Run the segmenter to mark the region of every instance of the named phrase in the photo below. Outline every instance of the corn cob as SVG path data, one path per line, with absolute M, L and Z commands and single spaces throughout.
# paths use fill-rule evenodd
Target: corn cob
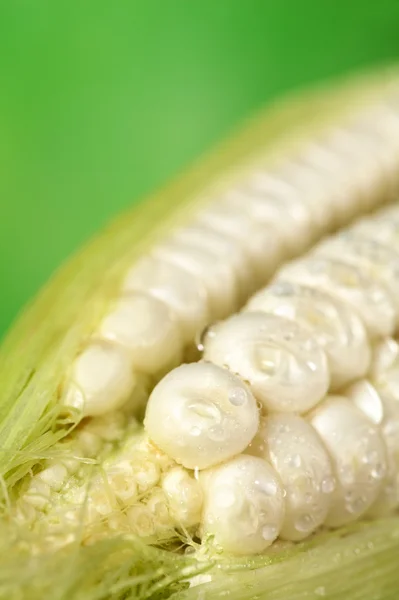
M 358 110 L 341 110 L 323 128 L 318 125 L 312 135 L 284 139 L 266 155 L 260 139 L 259 150 L 236 171 L 203 191 L 196 180 L 183 190 L 193 201 L 159 226 L 148 240 L 149 247 L 130 248 L 132 232 L 139 233 L 147 212 L 138 213 L 137 224 L 106 233 L 107 251 L 102 259 L 95 242 L 86 252 L 87 267 L 77 258 L 20 321 L 2 350 L 4 381 L 0 411 L 1 472 L 5 483 L 5 539 L 16 540 L 19 553 L 38 554 L 44 569 L 49 549 L 68 554 L 68 548 L 78 548 L 82 562 L 87 543 L 94 556 L 117 539 L 114 559 L 119 568 L 104 564 L 104 580 L 119 581 L 116 591 L 103 589 L 101 597 L 149 597 L 175 592 L 173 572 L 180 588 L 190 576 L 210 568 L 211 585 L 200 591 L 210 598 L 223 593 L 212 563 L 221 552 L 222 568 L 225 554 L 246 556 L 246 567 L 254 569 L 287 555 L 288 569 L 304 546 L 296 544 L 324 527 L 338 530 L 338 534 L 316 534 L 316 557 L 328 556 L 347 526 L 362 519 L 393 515 L 399 503 L 396 390 L 397 346 L 393 339 L 399 320 L 397 272 L 399 207 L 383 209 L 315 247 L 311 252 L 280 270 L 271 285 L 264 287 L 284 260 L 292 259 L 327 233 L 395 198 L 399 168 L 399 111 L 396 79 L 388 78 L 363 95 L 348 94 Z M 351 543 L 365 544 L 371 555 L 375 538 L 379 555 L 395 547 L 396 518 L 358 529 L 352 525 Z M 60 283 L 85 306 L 70 328 L 73 306 L 60 317 L 55 296 Z M 45 309 L 50 323 L 35 335 L 34 320 Z M 177 556 L 179 544 L 189 550 L 196 547 L 203 540 L 194 560 Z M 122 573 L 117 552 L 132 554 L 128 570 Z M 137 537 L 147 544 L 167 544 L 170 555 L 144 547 Z M 0 580 L 9 597 L 17 593 L 4 575 Z M 144 433 L 138 420 L 149 394 Z M 151 562 L 169 568 L 150 578 Z M 155 200 L 151 208 L 163 219 L 165 207 Z M 34 367 L 38 356 L 51 364 L 51 369 Z M 24 348 L 17 338 L 28 331 L 32 338 Z M 249 555 L 263 553 L 271 545 L 271 553 L 251 562 Z M 335 100 L 338 105 L 349 98 L 346 90 Z M 238 597 L 254 597 L 242 587 Z M 314 594 L 327 595 L 324 584 Z M 149 568 L 137 565 L 145 556 Z M 232 557 L 229 569 L 240 568 Z

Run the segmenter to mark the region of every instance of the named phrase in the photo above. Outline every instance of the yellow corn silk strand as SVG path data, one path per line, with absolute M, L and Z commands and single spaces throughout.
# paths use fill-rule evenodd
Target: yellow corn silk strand
M 399 173 L 398 80 L 395 70 L 389 69 L 291 98 L 255 118 L 242 133 L 162 192 L 122 217 L 65 265 L 20 317 L 0 349 L 0 467 L 3 495 L 0 543 L 0 598 L 222 598 L 392 598 L 399 586 L 394 557 L 399 548 L 399 523 L 394 514 L 398 489 L 396 478 L 399 461 L 392 429 L 396 422 L 396 346 L 391 337 L 396 330 L 395 277 L 396 211 L 362 221 L 352 235 L 378 237 L 383 230 L 392 250 L 376 259 L 358 242 L 340 238 L 282 270 L 270 290 L 264 287 L 283 261 L 296 256 L 323 236 L 395 198 Z M 297 515 L 287 479 L 286 463 L 298 468 L 306 461 L 288 435 L 284 439 L 289 461 L 266 463 L 263 435 L 277 442 L 267 416 L 285 398 L 284 412 L 301 413 L 302 417 L 276 414 L 277 427 L 317 430 L 328 451 L 320 449 L 320 489 L 333 499 L 334 513 L 328 512 L 323 495 L 317 522 L 309 522 L 309 513 Z M 277 491 L 273 501 L 275 522 L 264 522 L 260 507 L 261 536 L 236 541 L 243 523 L 235 521 L 228 494 L 223 497 L 226 529 L 215 527 L 215 489 L 239 465 L 251 486 L 252 469 L 261 464 L 264 486 Z M 306 351 L 307 369 L 297 361 L 295 374 L 302 400 L 296 405 L 281 382 L 273 389 L 274 355 L 267 344 L 262 358 L 266 382 L 241 352 L 260 322 L 276 328 L 288 344 L 300 343 Z M 366 441 L 365 465 L 349 472 L 332 432 L 323 428 L 324 413 L 336 415 L 341 406 Z M 330 269 L 321 288 L 316 269 L 306 266 L 314 260 L 329 261 Z M 381 458 L 373 429 L 382 427 L 389 456 Z M 221 395 L 206 405 L 206 393 L 215 388 L 228 390 L 228 411 Z M 287 298 L 287 283 L 303 290 L 295 307 Z M 354 494 L 361 477 L 372 478 L 359 497 Z M 220 414 L 229 426 L 222 440 L 217 425 Z M 212 428 L 206 444 L 202 438 L 204 421 Z M 349 444 L 346 449 L 356 462 L 358 452 Z M 312 432 L 312 448 L 320 447 L 320 439 Z M 149 396 L 145 433 L 141 423 Z M 346 331 L 333 327 L 336 320 L 345 322 Z M 324 523 L 337 529 L 326 532 L 317 528 Z M 202 392 L 190 398 L 190 384 Z M 373 503 L 384 479 L 385 485 L 377 503 Z M 306 341 L 317 329 L 316 344 Z M 336 394 L 317 406 L 327 392 Z M 178 420 L 169 420 L 171 405 Z M 332 318 L 328 328 L 323 311 Z

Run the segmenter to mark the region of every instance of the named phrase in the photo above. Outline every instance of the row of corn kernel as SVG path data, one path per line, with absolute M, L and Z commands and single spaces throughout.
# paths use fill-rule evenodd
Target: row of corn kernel
M 215 536 L 217 544 L 227 551 L 244 554 L 261 551 L 279 535 L 285 539 L 298 540 L 309 535 L 322 524 L 336 528 L 359 518 L 372 508 L 374 514 L 397 508 L 399 469 L 398 444 L 392 444 L 391 430 L 399 427 L 399 411 L 393 408 L 399 401 L 399 394 L 392 391 L 397 371 L 383 372 L 376 383 L 379 390 L 384 384 L 384 378 L 391 378 L 389 401 L 368 383 L 347 387 L 352 382 L 367 375 L 370 369 L 370 346 L 392 335 L 397 328 L 399 311 L 395 291 L 399 274 L 399 209 L 397 205 L 324 242 L 295 264 L 286 266 L 277 276 L 276 283 L 257 294 L 242 312 L 210 328 L 204 339 L 204 362 L 179 367 L 167 375 L 155 388 L 149 399 L 145 423 L 150 438 L 166 453 L 188 469 L 199 469 L 205 492 L 205 501 L 201 524 L 203 538 Z M 340 393 L 321 402 L 333 384 L 332 389 Z M 261 404 L 265 416 L 259 421 L 256 400 Z M 322 261 L 322 266 L 313 271 L 314 261 Z M 329 363 L 333 365 L 334 378 L 330 381 Z M 257 457 L 241 455 L 245 451 Z
M 399 109 L 387 98 L 301 144 L 277 163 L 269 166 L 260 161 L 251 165 L 234 187 L 218 193 L 192 222 L 177 230 L 132 267 L 113 306 L 72 366 L 64 386 L 63 403 L 83 415 L 98 415 L 114 410 L 130 398 L 141 375 L 158 376 L 182 361 L 184 348 L 193 343 L 197 333 L 208 323 L 224 317 L 241 306 L 253 291 L 263 285 L 285 257 L 295 255 L 334 227 L 390 198 L 397 185 L 399 158 Z

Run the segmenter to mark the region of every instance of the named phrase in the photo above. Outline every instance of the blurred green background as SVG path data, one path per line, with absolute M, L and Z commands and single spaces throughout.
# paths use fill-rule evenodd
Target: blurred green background
M 282 91 L 361 66 L 399 57 L 399 2 L 358 0 L 134 0 L 84 1 L 0 0 L 0 337 L 20 308 L 66 257 L 116 213 L 162 183 L 236 127 L 246 116 Z

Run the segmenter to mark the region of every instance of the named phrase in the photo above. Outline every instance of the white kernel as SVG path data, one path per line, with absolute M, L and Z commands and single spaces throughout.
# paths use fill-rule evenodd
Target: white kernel
M 332 258 L 351 265 L 365 273 L 365 276 L 370 278 L 386 288 L 390 294 L 398 315 L 399 313 L 399 303 L 397 299 L 399 296 L 399 254 L 393 250 L 381 243 L 363 236 L 358 232 L 349 230 L 339 234 L 321 243 L 315 248 L 314 253 L 319 257 Z
M 64 483 L 67 478 L 68 474 L 67 468 L 61 463 L 55 463 L 42 471 L 36 476 L 47 484 L 51 488 L 57 491 L 61 489 Z
M 363 413 L 363 414 L 369 418 L 371 422 L 377 425 L 381 424 L 384 416 L 384 411 L 382 399 L 374 386 L 368 380 L 362 380 L 353 384 L 345 390 L 345 396 L 349 398 Z
M 246 300 L 250 292 L 253 288 L 253 283 L 254 275 L 244 248 L 240 241 L 235 239 L 230 235 L 212 229 L 204 224 L 195 223 L 190 226 L 178 229 L 175 233 L 173 239 L 180 241 L 189 246 L 200 250 L 204 249 L 211 254 L 216 260 L 221 261 L 226 265 L 230 266 L 235 275 L 238 300 L 239 304 Z
M 399 229 L 396 214 L 392 214 L 390 206 L 389 209 L 384 209 L 379 211 L 371 217 L 364 217 L 358 220 L 351 228 L 354 234 L 358 234 L 368 239 L 380 242 L 397 251 L 399 250 Z
M 77 437 L 78 445 L 81 450 L 84 457 L 87 458 L 92 458 L 97 457 L 99 452 L 101 451 L 103 438 L 99 435 L 91 431 L 87 428 L 82 428 L 78 433 Z M 107 441 L 106 439 L 103 441 Z
M 74 408 L 89 416 L 95 416 L 110 412 L 124 404 L 132 394 L 136 383 L 136 378 L 132 370 L 128 353 L 122 348 L 107 342 L 93 341 L 86 348 L 77 358 L 73 364 L 63 401 L 65 406 Z
M 117 465 L 108 469 L 106 474 L 108 483 L 118 500 L 122 502 L 124 506 L 128 506 L 136 502 L 138 498 L 137 485 L 131 466 L 127 461 L 122 461 Z
M 154 518 L 157 529 L 160 530 L 167 528 L 168 529 L 173 527 L 170 516 L 165 496 L 161 490 L 153 491 L 150 497 L 146 503 L 146 508 L 150 511 Z
M 322 439 L 328 451 L 332 461 L 337 482 L 335 489 L 332 495 L 332 503 L 325 524 L 332 527 L 339 527 L 356 520 L 366 513 L 378 496 L 383 484 L 383 476 L 386 471 L 386 451 L 384 442 L 377 427 L 372 425 L 367 417 L 348 399 L 342 396 L 331 396 L 324 402 L 309 416 L 310 422 Z
M 390 514 L 399 507 L 399 365 L 396 363 L 384 372 L 380 372 L 379 376 L 373 381 L 381 397 L 384 411 L 384 416 L 381 427 L 384 440 L 387 448 L 388 470 L 386 478 L 384 482 L 383 488 L 375 504 L 371 507 L 370 514 L 374 517 L 386 516 Z
M 373 353 L 370 374 L 371 378 L 379 380 L 379 378 L 384 376 L 395 364 L 399 363 L 399 345 L 396 340 L 389 338 L 386 339 L 377 344 L 373 349 Z
M 144 538 L 149 538 L 156 534 L 156 524 L 155 515 L 153 515 L 150 509 L 142 505 L 138 505 L 132 507 L 127 510 L 126 515 L 130 529 L 138 536 Z
M 96 521 L 101 516 L 110 515 L 115 509 L 117 505 L 115 501 L 115 496 L 112 489 L 108 486 L 104 485 L 104 481 L 102 477 L 98 477 L 92 483 L 90 487 L 90 493 L 88 497 L 88 517 L 90 522 Z M 85 490 L 83 485 L 81 491 L 82 497 L 80 502 L 85 503 Z
M 134 464 L 133 469 L 134 476 L 137 483 L 139 489 L 141 493 L 146 492 L 157 484 L 160 478 L 160 471 L 158 465 L 154 461 L 148 460 L 144 460 L 137 464 Z
M 206 209 L 198 218 L 199 222 L 225 234 L 230 235 L 233 239 L 237 239 L 241 243 L 246 254 L 254 274 L 253 288 L 266 282 L 274 272 L 277 266 L 281 261 L 283 253 L 283 243 L 281 238 L 275 232 L 271 226 L 269 227 L 258 223 L 247 216 L 242 210 L 238 210 L 225 204 L 222 203 Z
M 133 366 L 139 371 L 152 374 L 160 371 L 178 362 L 181 356 L 182 344 L 178 325 L 169 307 L 164 303 L 156 298 L 143 293 L 132 293 L 121 298 L 110 313 L 104 319 L 100 327 L 100 336 L 125 347 L 129 352 Z
M 261 311 L 290 319 L 307 328 L 325 351 L 328 359 L 331 377 L 331 385 L 333 389 L 337 389 L 365 375 L 370 365 L 371 350 L 365 327 L 355 311 L 348 305 L 329 294 L 313 288 L 281 280 L 265 288 L 251 298 L 245 309 L 249 311 Z
M 209 363 L 193 363 L 179 366 L 162 379 L 154 389 L 149 399 L 144 424 L 149 436 L 154 443 L 177 462 L 190 469 L 203 469 L 228 459 L 243 451 L 255 435 L 258 426 L 259 418 L 256 402 L 249 388 L 237 377 L 224 369 Z M 229 395 L 233 389 L 236 394 L 239 387 L 247 399 L 239 405 L 232 403 Z
M 300 158 L 301 154 L 297 152 L 296 155 L 284 160 L 273 170 L 272 174 L 287 182 L 296 189 L 299 197 L 309 211 L 313 222 L 313 226 L 319 235 L 328 231 L 334 221 L 334 196 L 329 185 L 328 179 L 319 171 L 312 168 L 309 164 L 304 164 Z
M 272 466 L 258 457 L 246 456 L 238 456 L 233 460 L 200 475 L 204 490 L 204 506 L 201 531 L 204 543 L 210 538 L 216 547 L 235 555 L 257 554 L 266 549 L 277 537 L 281 528 L 284 516 L 284 501 L 281 484 Z
M 201 516 L 203 497 L 202 489 L 199 482 L 190 474 L 181 467 L 176 467 L 168 472 L 164 477 L 162 483 L 162 488 L 166 496 L 170 512 L 176 524 L 186 527 L 190 527 L 199 523 Z
M 300 157 L 303 162 L 313 168 L 323 173 L 326 183 L 326 188 L 330 190 L 332 200 L 334 221 L 338 224 L 346 223 L 355 215 L 359 212 L 359 196 L 355 183 L 350 175 L 346 166 L 347 158 L 329 146 L 328 133 L 320 137 L 314 138 L 302 149 Z
M 360 201 L 362 206 L 369 207 L 373 205 L 380 192 L 381 184 L 380 168 L 375 158 L 375 148 L 361 135 L 353 130 L 353 120 L 344 126 L 335 126 L 331 131 L 328 136 L 327 142 L 330 148 L 334 149 L 337 153 L 347 158 L 346 165 L 346 169 L 349 176 L 357 187 Z
M 209 317 L 206 292 L 202 283 L 192 274 L 177 266 L 149 255 L 141 259 L 127 274 L 124 286 L 125 291 L 141 291 L 154 296 L 167 304 L 175 314 L 179 322 L 184 342 L 191 342 L 195 337 L 205 326 Z
M 249 453 L 263 458 L 269 461 L 276 470 L 286 491 L 286 508 L 284 522 L 279 536 L 283 539 L 296 541 L 308 536 L 324 522 L 330 506 L 335 484 L 331 463 L 327 452 L 319 438 L 311 426 L 303 419 L 295 415 L 284 415 L 280 414 L 267 417 L 262 420 L 258 433 L 248 448 Z
M 246 187 L 231 192 L 226 198 L 227 205 L 232 206 L 246 213 L 255 221 L 272 227 L 281 237 L 290 254 L 297 254 L 309 244 L 309 235 L 310 221 L 309 212 L 304 205 L 293 199 L 292 188 L 263 192 L 249 183 Z M 295 235 L 291 234 L 295 229 Z
M 217 319 L 222 318 L 234 311 L 238 301 L 238 296 L 236 279 L 235 274 L 230 264 L 221 258 L 216 258 L 206 247 L 200 248 L 196 248 L 181 240 L 175 239 L 171 239 L 158 246 L 154 251 L 154 255 L 165 261 L 170 262 L 177 265 L 195 276 L 197 280 L 202 282 L 207 292 L 210 311 L 212 319 Z
M 14 518 L 16 519 L 17 524 L 26 525 L 34 524 L 37 521 L 38 515 L 36 508 L 25 499 L 25 497 L 17 499 Z
M 295 182 L 291 182 L 284 177 L 284 173 L 279 172 L 278 167 L 271 170 L 269 165 L 259 165 L 248 177 L 247 185 L 249 189 L 259 197 L 271 199 L 273 204 L 278 205 L 282 205 L 287 213 L 295 217 L 298 221 L 295 226 L 295 231 L 298 231 L 298 236 L 292 236 L 292 230 L 289 242 L 289 246 L 295 249 L 296 253 L 308 246 L 318 232 L 319 226 L 316 217 L 316 228 L 315 225 L 315 214 L 311 207 L 312 203 L 307 201 L 306 193 L 303 189 L 299 189 Z M 259 211 L 258 219 L 262 221 L 261 214 Z
M 277 276 L 278 280 L 285 280 L 317 288 L 331 294 L 348 303 L 358 314 L 362 320 L 370 337 L 374 339 L 389 336 L 395 330 L 396 312 L 391 298 L 385 287 L 376 283 L 372 278 L 366 276 L 353 266 L 336 260 L 313 257 L 308 257 L 291 263 L 281 269 Z
M 39 510 L 45 510 L 50 503 L 51 495 L 51 489 L 49 485 L 38 477 L 34 477 L 31 481 L 29 487 L 27 491 L 23 497 L 26 502 L 35 508 Z
M 365 218 L 357 222 L 352 228 L 353 232 L 373 241 L 381 243 L 395 252 L 399 252 L 399 212 L 397 202 L 394 205 L 379 211 L 371 217 Z
M 72 457 L 68 458 L 60 458 L 60 462 L 66 469 L 69 475 L 76 473 L 81 465 L 81 461 L 76 458 Z
M 383 182 L 384 195 L 390 200 L 397 190 L 397 182 L 398 146 L 397 138 L 398 126 L 397 116 L 388 110 L 386 105 L 377 104 L 365 114 L 359 115 L 356 119 L 356 125 L 357 129 L 367 130 L 369 137 L 368 144 L 375 158 L 380 170 L 380 178 Z
M 245 312 L 234 316 L 210 328 L 204 340 L 204 359 L 228 368 L 249 383 L 255 396 L 266 409 L 281 412 L 303 412 L 308 410 L 321 400 L 328 390 L 329 382 L 329 374 L 326 356 L 313 339 L 310 333 L 288 319 L 263 313 Z

